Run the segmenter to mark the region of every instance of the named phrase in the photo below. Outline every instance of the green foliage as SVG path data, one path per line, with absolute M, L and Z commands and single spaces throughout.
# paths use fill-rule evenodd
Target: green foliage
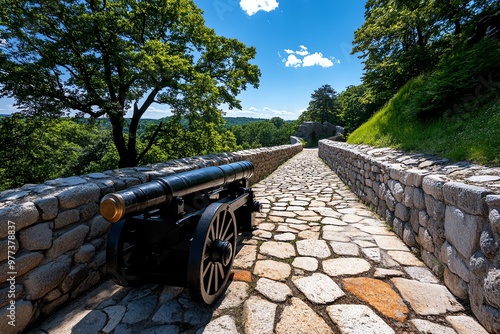
M 185 157 L 224 152 L 233 152 L 240 149 L 232 132 L 226 129 L 218 130 L 215 124 L 196 120 L 184 126 L 182 120 L 179 116 L 175 116 L 168 119 L 159 134 L 157 141 L 141 161 L 141 164 L 160 162 Z M 142 138 L 148 139 L 155 130 L 157 126 L 153 125 L 149 125 L 144 132 Z
M 456 113 L 463 109 L 463 104 L 467 102 L 482 98 L 487 90 L 491 89 L 494 83 L 500 80 L 500 65 L 498 61 L 500 57 L 500 40 L 492 38 L 485 38 L 475 45 L 463 44 L 454 53 L 443 58 L 438 65 L 435 71 L 426 75 L 423 83 L 424 87 L 413 94 L 411 99 L 412 109 L 405 112 L 406 116 L 412 118 L 416 116 L 423 119 L 440 116 L 444 113 Z
M 367 85 L 373 103 L 381 106 L 386 102 L 411 78 L 433 71 L 440 59 L 456 46 L 461 44 L 474 34 L 477 23 L 486 13 L 493 13 L 499 9 L 498 2 L 483 0 L 470 1 L 466 0 L 422 1 L 416 0 L 368 0 L 365 7 L 365 21 L 362 27 L 355 32 L 355 38 L 353 42 L 353 53 L 360 53 L 360 58 L 364 58 L 365 70 L 363 77 L 363 83 Z
M 298 127 L 297 123 L 291 122 L 287 122 L 278 117 L 274 117 L 269 120 L 259 121 L 230 127 L 229 129 L 235 136 L 237 145 L 238 145 L 245 149 L 253 148 L 274 146 L 288 144 L 290 143 L 290 136 L 294 135 Z
M 366 97 L 367 89 L 365 85 L 362 84 L 357 86 L 348 86 L 339 96 L 338 100 L 341 107 L 341 112 L 340 117 L 344 126 L 346 134 L 349 134 L 366 121 L 368 120 L 375 110 L 373 104 L 369 103 Z
M 498 147 L 500 147 L 500 108 L 498 88 L 490 90 L 481 104 L 475 103 L 474 108 L 464 108 L 462 113 L 453 113 L 426 121 L 410 116 L 416 106 L 415 97 L 427 89 L 428 81 L 422 76 L 408 82 L 387 104 L 368 121 L 354 131 L 348 138 L 348 142 L 354 144 L 360 143 L 377 146 L 385 146 L 423 153 L 434 154 L 456 160 L 468 160 L 483 164 L 500 165 L 500 157 Z
M 113 141 L 119 156 L 119 165 L 123 167 L 136 165 L 146 151 L 138 152 L 138 122 L 152 103 L 167 104 L 176 115 L 182 115 L 191 121 L 200 120 L 217 124 L 221 122 L 221 112 L 217 107 L 224 103 L 230 108 L 241 108 L 237 95 L 249 85 L 258 87 L 260 72 L 257 66 L 250 64 L 257 51 L 236 40 L 216 35 L 215 31 L 205 26 L 201 11 L 192 0 L 150 0 L 66 1 L 50 0 L 39 2 L 27 0 L 0 0 L 0 58 L 2 71 L 0 71 L 0 96 L 15 97 L 17 105 L 30 115 L 55 115 L 75 111 L 97 118 L 107 116 L 112 124 Z M 131 108 L 133 115 L 125 132 L 125 114 Z
M 7 189 L 20 186 L 27 183 L 37 183 L 63 176 L 77 175 L 102 170 L 107 167 L 105 158 L 110 148 L 109 133 L 104 131 L 94 122 L 83 121 L 79 122 L 69 119 L 41 117 L 31 118 L 21 117 L 18 113 L 8 117 L 0 117 L 0 139 L 2 143 L 0 150 L 0 189 Z
M 314 91 L 311 95 L 311 101 L 310 101 L 307 109 L 299 116 L 298 121 L 301 123 L 307 121 L 312 121 L 322 123 L 326 121 L 334 125 L 341 125 L 340 110 L 340 106 L 338 102 L 338 94 L 330 85 L 326 84 Z

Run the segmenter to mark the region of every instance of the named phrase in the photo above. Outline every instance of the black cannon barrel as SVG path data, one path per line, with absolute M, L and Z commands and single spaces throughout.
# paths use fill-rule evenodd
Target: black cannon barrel
M 113 223 L 118 221 L 126 215 L 141 212 L 163 205 L 168 205 L 174 198 L 209 188 L 224 186 L 244 178 L 250 178 L 253 174 L 254 169 L 253 164 L 249 161 L 242 161 L 219 166 L 207 167 L 171 175 L 161 178 L 114 193 L 106 194 L 101 201 L 100 208 L 101 215 L 108 221 Z

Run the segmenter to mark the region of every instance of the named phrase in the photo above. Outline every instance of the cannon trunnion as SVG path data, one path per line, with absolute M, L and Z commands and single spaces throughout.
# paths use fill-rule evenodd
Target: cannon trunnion
M 230 275 L 239 234 L 246 231 L 251 232 L 254 226 L 254 212 L 260 211 L 260 204 L 254 200 L 254 194 L 248 186 L 248 179 L 253 175 L 253 165 L 248 160 L 215 167 L 208 167 L 172 175 L 104 196 L 100 206 L 101 215 L 113 224 L 108 236 L 106 259 L 107 268 L 115 282 L 124 286 L 146 282 L 156 282 L 168 285 L 189 287 L 192 298 L 211 305 L 223 293 Z

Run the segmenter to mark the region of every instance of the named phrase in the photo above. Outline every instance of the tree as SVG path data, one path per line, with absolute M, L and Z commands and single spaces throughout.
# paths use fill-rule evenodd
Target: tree
M 215 35 L 214 30 L 205 26 L 201 10 L 190 0 L 47 0 L 43 1 L 21 0 L 0 0 L 0 97 L 15 97 L 17 106 L 30 115 L 59 115 L 76 111 L 94 118 L 108 116 L 112 126 L 113 140 L 120 158 L 118 167 L 135 166 L 153 144 L 161 125 L 154 131 L 141 153 L 137 147 L 137 130 L 140 119 L 153 103 L 167 104 L 174 114 L 217 124 L 222 118 L 218 105 L 225 104 L 230 108 L 242 108 L 236 96 L 250 84 L 257 88 L 260 74 L 258 67 L 248 62 L 255 57 L 256 50 L 236 40 Z M 126 112 L 132 109 L 128 132 L 124 132 Z
M 409 79 L 434 70 L 442 56 L 457 44 L 469 37 L 463 33 L 470 24 L 474 25 L 483 12 L 494 13 L 498 8 L 498 4 L 489 0 L 449 0 L 435 1 L 413 0 L 368 0 L 365 7 L 365 22 L 355 33 L 352 53 L 360 53 L 359 57 L 363 59 L 365 72 L 363 76 L 363 83 L 368 87 L 368 94 L 374 103 L 380 106 L 389 100 Z
M 338 99 L 341 106 L 341 117 L 347 134 L 352 132 L 363 123 L 368 120 L 371 115 L 376 111 L 373 105 L 368 102 L 366 98 L 366 94 L 367 90 L 365 85 L 362 84 L 357 86 L 349 86 L 340 94 Z
M 313 121 L 323 123 L 327 121 L 335 125 L 340 125 L 341 121 L 339 117 L 340 110 L 340 106 L 337 100 L 339 95 L 337 93 L 330 85 L 326 84 L 314 91 L 311 95 L 311 100 L 306 111 L 305 110 L 298 120 L 305 121 Z

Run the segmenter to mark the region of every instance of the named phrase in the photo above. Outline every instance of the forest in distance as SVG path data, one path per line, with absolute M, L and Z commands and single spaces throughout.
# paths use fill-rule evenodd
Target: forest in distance
M 18 114 L 0 116 L 0 140 L 2 144 L 0 150 L 0 191 L 17 187 L 31 183 L 38 183 L 57 178 L 115 169 L 119 158 L 111 139 L 111 128 L 108 120 L 102 119 L 47 117 L 43 118 L 23 117 Z M 158 137 L 139 164 L 143 165 L 185 157 L 221 152 L 232 152 L 245 149 L 286 144 L 290 143 L 290 136 L 294 134 L 297 128 L 296 123 L 276 117 L 271 119 L 233 118 L 226 118 L 224 125 L 216 126 L 212 123 L 204 123 L 188 126 L 187 120 L 179 119 L 175 117 L 160 119 L 144 119 L 140 121 L 138 132 L 138 144 L 141 148 L 147 145 L 147 139 L 160 123 L 164 123 Z

